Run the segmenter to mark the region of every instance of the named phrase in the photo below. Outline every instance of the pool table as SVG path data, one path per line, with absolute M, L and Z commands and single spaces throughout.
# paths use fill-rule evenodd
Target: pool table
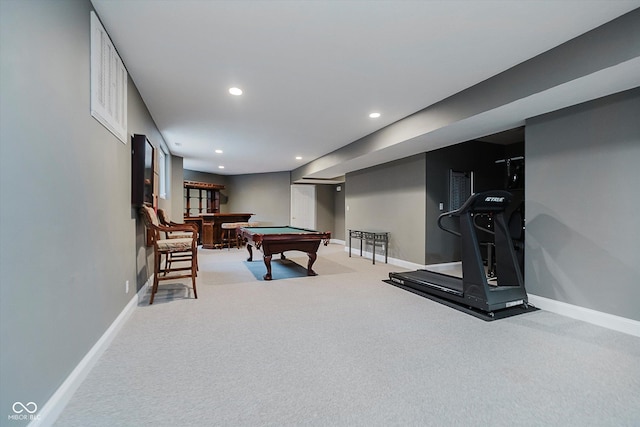
M 311 269 L 317 257 L 317 251 L 322 241 L 326 247 L 331 237 L 331 232 L 320 232 L 313 230 L 288 226 L 276 226 L 272 227 L 243 227 L 238 229 L 238 237 L 243 240 L 247 240 L 247 247 L 249 254 L 248 261 L 252 261 L 253 257 L 252 246 L 262 250 L 264 262 L 268 272 L 263 276 L 264 280 L 272 280 L 271 261 L 272 255 L 280 253 L 282 259 L 285 259 L 284 252 L 294 250 L 306 252 L 309 258 L 307 269 L 307 276 L 314 276 L 317 274 Z

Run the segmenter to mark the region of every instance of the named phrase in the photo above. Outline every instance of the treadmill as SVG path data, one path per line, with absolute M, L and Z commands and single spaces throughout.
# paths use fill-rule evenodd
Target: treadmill
M 472 195 L 459 209 L 441 214 L 438 219 L 438 227 L 461 238 L 462 278 L 422 269 L 408 272 L 391 272 L 388 277 L 394 283 L 462 305 L 480 310 L 492 316 L 494 311 L 517 306 L 528 307 L 528 301 L 523 279 L 505 216 L 505 212 L 512 199 L 511 193 L 501 190 L 493 190 Z M 495 276 L 488 280 L 481 252 L 481 246 L 478 233 L 479 229 L 494 236 L 495 256 Z M 493 228 L 476 224 L 475 217 L 490 216 Z M 459 230 L 448 227 L 442 223 L 445 218 L 459 219 Z

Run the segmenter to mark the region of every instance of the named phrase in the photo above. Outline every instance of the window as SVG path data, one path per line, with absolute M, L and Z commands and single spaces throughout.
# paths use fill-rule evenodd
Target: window
M 104 28 L 95 13 L 91 12 L 90 16 L 91 28 L 91 115 L 103 125 L 125 144 L 127 143 L 127 72 L 122 61 Z
M 159 197 L 163 199 L 167 198 L 166 190 L 167 186 L 166 183 L 167 179 L 166 166 L 167 156 L 162 145 L 158 151 L 159 159 L 158 157 L 159 173 Z
M 474 192 L 474 175 L 473 171 L 465 172 L 460 172 L 449 169 L 449 210 L 451 211 L 459 209 L 464 203 Z

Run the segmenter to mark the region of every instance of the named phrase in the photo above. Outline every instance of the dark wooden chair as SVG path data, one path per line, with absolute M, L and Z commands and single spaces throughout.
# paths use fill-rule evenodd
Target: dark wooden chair
M 157 212 L 158 219 L 161 225 L 168 227 L 181 226 L 189 226 L 198 234 L 198 228 L 196 224 L 192 224 L 178 223 L 170 221 L 164 210 L 158 207 Z M 190 259 L 191 255 L 190 251 L 183 253 L 170 253 L 166 258 L 166 268 L 170 270 L 171 263 Z M 192 236 L 191 231 L 187 232 L 183 231 L 173 231 L 164 233 L 167 239 L 184 238 L 189 238 Z M 196 258 L 196 269 L 198 269 L 197 260 Z
M 141 213 L 146 226 L 151 232 L 154 251 L 154 280 L 149 304 L 153 303 L 158 286 L 160 280 L 173 280 L 181 278 L 191 278 L 194 297 L 197 299 L 196 279 L 197 273 L 197 232 L 191 224 L 162 225 L 159 220 L 154 209 L 144 205 L 141 209 Z M 169 262 L 165 263 L 165 268 L 162 267 L 162 255 L 168 259 L 173 256 L 179 256 L 181 263 L 185 266 L 175 267 Z M 167 238 L 167 233 L 185 233 L 183 237 Z

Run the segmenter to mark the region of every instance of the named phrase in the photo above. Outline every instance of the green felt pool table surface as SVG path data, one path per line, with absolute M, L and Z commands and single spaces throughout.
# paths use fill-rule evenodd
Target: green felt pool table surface
M 319 233 L 318 231 L 307 229 L 288 226 L 276 226 L 274 227 L 245 227 L 244 230 L 253 234 L 273 235 L 274 234 L 300 234 Z

